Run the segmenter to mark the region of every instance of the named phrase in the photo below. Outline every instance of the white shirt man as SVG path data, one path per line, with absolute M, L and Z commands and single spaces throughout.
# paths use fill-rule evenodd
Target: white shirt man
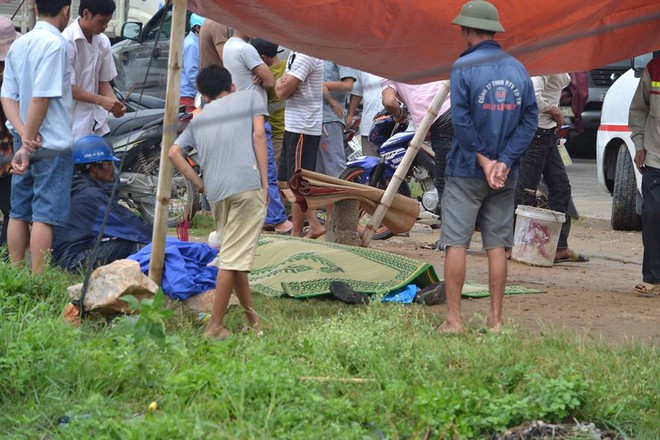
M 123 114 L 123 107 L 115 98 L 101 92 L 102 84 L 111 89 L 109 83 L 117 74 L 111 51 L 111 45 L 108 37 L 102 33 L 91 35 L 91 42 L 87 39 L 81 27 L 80 18 L 72 23 L 64 30 L 63 35 L 67 41 L 72 85 L 97 96 L 96 103 L 76 99 L 76 94 L 74 89 L 73 120 L 74 141 L 89 134 L 103 135 L 109 132 L 107 121 L 109 110 L 118 115 Z

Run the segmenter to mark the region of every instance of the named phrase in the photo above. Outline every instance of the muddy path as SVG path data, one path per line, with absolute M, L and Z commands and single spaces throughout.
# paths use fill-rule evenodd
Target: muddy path
M 660 342 L 660 296 L 650 298 L 642 297 L 632 289 L 641 279 L 642 244 L 640 232 L 612 231 L 608 221 L 604 219 L 583 218 L 573 224 L 569 241 L 570 247 L 589 257 L 591 261 L 584 263 L 559 263 L 550 268 L 533 267 L 510 261 L 508 283 L 545 290 L 542 294 L 512 295 L 505 297 L 504 314 L 507 321 L 536 332 L 549 328 L 559 329 L 613 342 L 619 342 L 632 339 L 655 343 Z M 443 277 L 444 253 L 420 248 L 438 239 L 440 233 L 418 223 L 411 231 L 409 237 L 397 236 L 385 241 L 373 241 L 371 247 L 427 261 L 434 266 L 439 276 Z M 467 258 L 467 279 L 487 284 L 487 259 L 481 248 L 480 234 L 476 233 Z M 489 299 L 464 299 L 462 306 L 464 319 L 472 326 L 480 326 L 487 314 Z M 445 314 L 445 305 L 431 307 L 432 312 Z

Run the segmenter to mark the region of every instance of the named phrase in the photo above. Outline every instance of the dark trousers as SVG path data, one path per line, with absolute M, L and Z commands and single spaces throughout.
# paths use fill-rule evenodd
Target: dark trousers
M 93 268 L 106 265 L 120 259 L 124 259 L 138 251 L 143 246 L 139 243 L 117 238 L 104 238 L 99 245 L 97 252 L 96 258 L 93 264 Z M 92 249 L 90 248 L 74 254 L 66 252 L 58 258 L 53 258 L 53 264 L 64 269 L 74 272 L 78 271 L 87 267 L 88 260 L 91 256 Z
M 11 197 L 11 175 L 0 177 L 0 210 L 3 215 L 3 220 L 2 229 L 0 235 L 0 247 L 7 243 L 7 231 L 9 220 L 9 214 L 11 209 L 11 205 L 10 201 Z
M 548 187 L 548 208 L 552 210 L 566 214 L 566 222 L 562 225 L 557 248 L 564 249 L 568 247 L 567 241 L 570 228 L 570 218 L 567 213 L 571 198 L 571 188 L 566 170 L 557 146 L 557 137 L 552 130 L 537 129 L 536 133 L 531 143 L 521 159 L 515 194 L 515 207 L 520 204 L 536 206 L 536 197 L 535 193 L 542 175 Z M 526 189 L 531 190 L 529 195 L 524 190 Z
M 431 126 L 430 130 L 431 145 L 434 152 L 435 177 L 434 184 L 438 192 L 439 200 L 442 200 L 445 184 L 445 173 L 447 158 L 451 145 L 453 134 L 453 129 L 451 116 L 451 112 L 449 109 L 437 119 Z
M 660 168 L 656 168 L 645 166 L 642 178 L 642 194 L 643 198 L 642 213 L 642 238 L 644 249 L 643 264 L 642 269 L 643 281 L 649 283 L 660 283 Z

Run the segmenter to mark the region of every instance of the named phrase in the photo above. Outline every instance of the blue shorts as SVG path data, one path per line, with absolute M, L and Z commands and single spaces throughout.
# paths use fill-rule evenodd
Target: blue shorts
M 10 218 L 28 222 L 35 222 L 47 224 L 54 226 L 66 226 L 69 219 L 71 187 L 73 172 L 73 165 L 72 150 L 68 149 L 60 151 L 40 149 L 31 156 L 29 166 L 24 175 L 13 175 L 12 181 Z

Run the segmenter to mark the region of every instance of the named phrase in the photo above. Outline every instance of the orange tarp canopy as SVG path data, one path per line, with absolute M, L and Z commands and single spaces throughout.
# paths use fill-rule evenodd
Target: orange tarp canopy
M 203 16 L 298 51 L 389 78 L 409 82 L 423 82 L 447 78 L 453 62 L 465 48 L 458 27 L 450 24 L 465 1 L 461 0 L 189 0 L 189 9 Z M 505 32 L 495 37 L 505 49 L 520 59 L 532 75 L 587 70 L 655 50 L 660 49 L 660 0 L 555 0 L 549 1 L 491 0 L 498 9 Z

